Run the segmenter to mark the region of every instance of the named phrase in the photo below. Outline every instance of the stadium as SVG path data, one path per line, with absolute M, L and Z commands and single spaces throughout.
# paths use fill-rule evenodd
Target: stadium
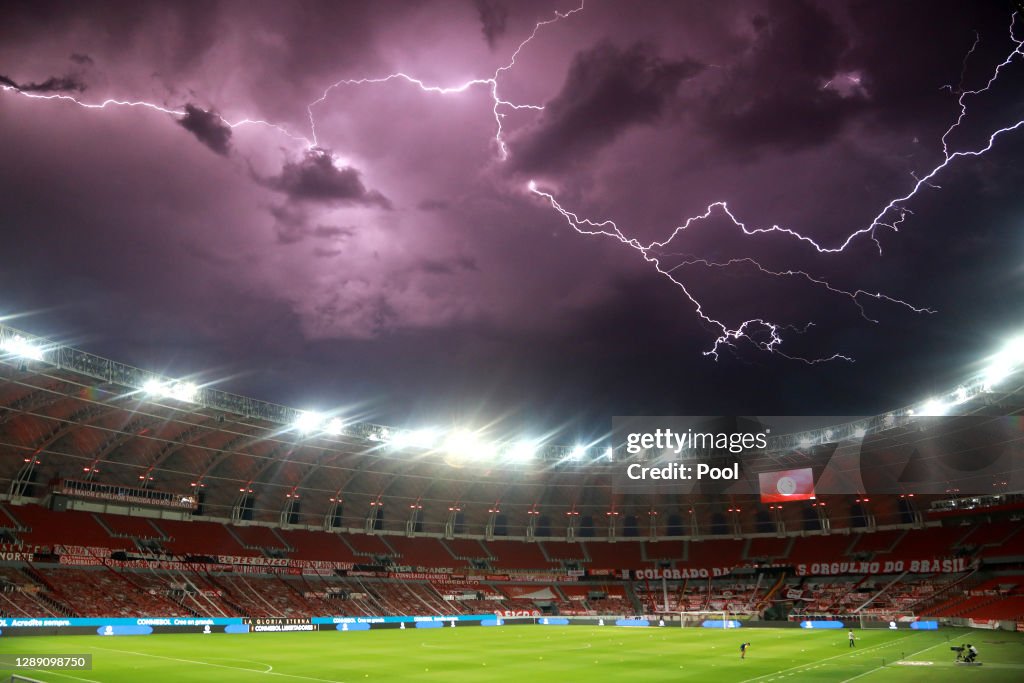
M 520 657 L 537 651 L 556 658 L 568 679 L 592 665 L 627 672 L 653 637 L 651 657 L 698 658 L 686 648 L 729 647 L 736 628 L 751 642 L 778 639 L 764 676 L 770 679 L 787 647 L 829 655 L 818 663 L 782 668 L 832 681 L 890 665 L 931 664 L 962 640 L 983 640 L 963 627 L 1003 634 L 985 654 L 1005 664 L 991 680 L 1016 680 L 1024 619 L 1024 545 L 1019 488 L 1024 350 L 1018 340 L 993 356 L 979 375 L 922 404 L 852 423 L 776 436 L 762 454 L 745 453 L 744 470 L 756 471 L 760 493 L 623 494 L 613 484 L 623 458 L 658 458 L 646 451 L 634 456 L 610 443 L 587 448 L 485 443 L 462 431 L 447 435 L 328 418 L 167 378 L 3 327 L 3 448 L 3 640 L 27 648 L 90 650 L 101 680 L 138 680 L 175 662 L 187 666 L 192 680 L 241 680 L 258 673 L 343 681 L 358 675 L 398 680 L 386 649 L 411 646 L 379 631 L 405 631 L 418 649 L 401 668 L 409 677 L 466 675 L 473 680 L 506 680 L 533 670 Z M 287 633 L 277 637 L 359 638 L 373 658 L 316 661 L 317 646 L 347 651 L 351 643 L 196 644 L 171 640 L 217 634 L 238 640 Z M 903 494 L 843 495 L 852 442 L 862 464 L 858 477 L 876 491 L 894 462 Z M 167 633 L 124 646 L 92 645 L 94 638 Z M 861 633 L 849 654 L 834 654 L 846 631 Z M 465 673 L 489 662 L 497 673 Z M 818 484 L 801 489 L 801 471 Z M 846 477 L 829 482 L 838 467 Z
M 175 681 L 629 681 L 814 682 L 1019 681 L 1024 675 L 1024 284 L 1021 255 L 1024 35 L 1019 1 L 953 2 L 470 0 L 447 2 L 41 2 L 13 2 L 0 23 L 0 590 L 0 680 L 20 683 Z

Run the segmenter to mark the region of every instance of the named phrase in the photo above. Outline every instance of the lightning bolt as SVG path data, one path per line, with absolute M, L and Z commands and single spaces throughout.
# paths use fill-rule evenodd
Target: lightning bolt
M 519 43 L 507 63 L 498 67 L 490 77 L 472 79 L 457 85 L 445 86 L 432 85 L 414 76 L 401 72 L 392 73 L 385 76 L 374 78 L 342 79 L 327 86 L 319 97 L 305 106 L 310 128 L 310 136 L 297 134 L 280 124 L 260 119 L 245 118 L 237 121 L 231 121 L 218 114 L 219 120 L 232 129 L 247 125 L 257 125 L 271 128 L 304 145 L 306 150 L 321 150 L 313 108 L 324 103 L 335 89 L 345 86 L 380 84 L 396 81 L 404 82 L 418 87 L 425 92 L 443 95 L 461 94 L 475 87 L 486 86 L 489 90 L 496 129 L 494 138 L 501 160 L 507 160 L 509 152 L 503 137 L 503 121 L 507 110 L 529 110 L 540 111 L 544 109 L 543 105 L 517 103 L 504 99 L 499 93 L 499 77 L 514 67 L 520 54 L 544 27 L 568 18 L 584 9 L 585 0 L 581 0 L 579 6 L 566 12 L 555 11 L 553 18 L 537 22 L 529 35 Z M 111 98 L 100 102 L 91 103 L 65 93 L 43 93 L 32 92 L 8 85 L 2 85 L 2 91 L 13 92 L 32 99 L 66 101 L 87 109 L 105 109 L 109 107 L 138 107 L 177 117 L 186 117 L 186 111 L 146 101 L 130 101 Z
M 673 271 L 685 264 L 696 264 L 726 267 L 735 263 L 715 264 L 698 258 L 671 268 L 662 265 L 662 257 L 655 250 L 668 244 L 671 240 L 643 245 L 635 238 L 627 237 L 613 220 L 596 221 L 579 216 L 561 206 L 553 195 L 540 189 L 534 181 L 528 183 L 529 191 L 546 200 L 566 221 L 573 230 L 582 235 L 609 237 L 633 249 L 660 274 L 677 287 L 692 304 L 699 318 L 716 329 L 719 333 L 711 349 L 702 353 L 717 360 L 722 346 L 734 347 L 737 341 L 744 340 L 753 344 L 761 350 L 812 365 L 833 360 L 844 360 L 852 362 L 851 358 L 837 353 L 827 357 L 810 359 L 792 356 L 779 350 L 782 340 L 782 333 L 788 326 L 760 318 L 748 320 L 733 328 L 708 314 L 700 300 L 693 296 L 685 284 L 673 275 Z M 749 262 L 770 273 L 750 258 Z M 852 297 L 856 304 L 856 296 L 844 291 Z M 767 334 L 767 340 L 762 339 Z
M 116 107 L 122 107 L 141 108 L 180 118 L 186 117 L 187 113 L 184 109 L 177 109 L 146 101 L 134 101 L 111 98 L 98 102 L 88 102 L 64 93 L 41 93 L 28 91 L 9 85 L 1 85 L 0 90 L 7 92 L 13 92 L 33 100 L 57 100 L 69 102 L 85 109 L 99 110 Z M 294 140 L 303 142 L 308 149 L 315 146 L 307 137 L 293 133 L 282 125 L 260 119 L 245 118 L 237 121 L 230 121 L 219 114 L 213 113 L 222 123 L 232 129 L 249 125 L 256 125 L 271 128 Z
M 733 213 L 726 201 L 717 201 L 708 205 L 704 213 L 689 218 L 664 240 L 646 244 L 626 235 L 612 220 L 596 221 L 583 218 L 563 207 L 551 193 L 541 190 L 533 180 L 528 183 L 529 191 L 547 202 L 578 234 L 611 238 L 635 251 L 661 275 L 673 283 L 690 301 L 700 319 L 719 331 L 711 349 L 703 353 L 717 360 L 723 347 L 735 347 L 740 341 L 749 343 L 764 351 L 810 364 L 852 359 L 839 353 L 819 358 L 801 358 L 781 351 L 784 331 L 805 332 L 813 323 L 800 328 L 760 318 L 745 321 L 732 327 L 710 315 L 675 273 L 691 267 L 718 269 L 746 266 L 771 277 L 800 278 L 812 285 L 850 300 L 864 319 L 874 322 L 863 307 L 862 300 L 869 299 L 904 307 L 916 313 L 934 313 L 931 309 L 920 307 L 882 293 L 838 288 L 823 278 L 802 270 L 771 270 L 749 256 L 718 262 L 692 256 L 670 267 L 661 262 L 671 254 L 663 251 L 695 223 L 707 220 L 714 214 L 724 215 L 744 236 L 751 237 L 772 233 L 800 242 L 819 254 L 840 254 L 861 237 L 868 236 L 883 253 L 877 230 L 885 228 L 897 233 L 912 211 L 905 205 L 924 188 L 939 189 L 934 179 L 947 167 L 959 158 L 982 156 L 992 149 L 997 139 L 1024 126 L 1024 119 L 991 132 L 984 146 L 951 152 L 949 139 L 968 117 L 968 100 L 988 91 L 996 82 L 1004 69 L 1024 54 L 1024 40 L 1016 37 L 1017 12 L 1012 15 L 1009 31 L 1013 49 L 996 67 L 984 86 L 973 90 L 964 90 L 963 85 L 968 61 L 981 41 L 978 35 L 963 61 L 960 86 L 944 86 L 958 96 L 959 115 L 941 137 L 942 160 L 923 175 L 911 174 L 914 181 L 906 193 L 888 201 L 868 224 L 851 232 L 837 244 L 826 245 L 791 228 L 776 224 L 760 227 L 750 227 Z M 349 78 L 339 80 L 327 86 L 318 98 L 306 105 L 310 135 L 295 134 L 283 125 L 261 119 L 249 118 L 231 121 L 216 113 L 222 123 L 232 129 L 251 125 L 271 128 L 312 150 L 321 150 L 314 110 L 325 103 L 336 89 L 351 86 L 378 85 L 397 82 L 414 86 L 425 92 L 441 95 L 462 94 L 476 88 L 485 88 L 489 93 L 495 126 L 494 141 L 501 160 L 508 160 L 509 152 L 504 136 L 503 120 L 510 111 L 526 110 L 543 111 L 543 105 L 518 103 L 505 99 L 500 93 L 500 77 L 515 67 L 520 55 L 544 27 L 557 23 L 583 11 L 586 0 L 581 0 L 577 7 L 565 12 L 555 11 L 552 18 L 537 22 L 529 35 L 519 43 L 507 62 L 485 78 L 474 78 L 458 84 L 444 86 L 430 83 L 404 72 L 396 72 L 379 77 Z M 68 101 L 86 109 L 105 109 L 109 107 L 137 107 L 180 118 L 187 115 L 187 111 L 149 102 L 112 99 L 91 103 L 65 93 L 38 93 L 3 84 L 0 89 L 33 99 Z
M 768 269 L 751 257 L 740 257 L 721 262 L 717 262 L 693 256 L 684 255 L 687 259 L 668 269 L 669 273 L 685 267 L 698 265 L 708 268 L 722 269 L 740 265 L 747 265 L 766 275 L 783 278 L 789 277 L 802 279 L 835 294 L 849 298 L 857 308 L 861 317 L 869 322 L 878 323 L 878 320 L 868 315 L 859 298 L 863 297 L 904 307 L 916 313 L 936 313 L 932 308 L 916 307 L 903 300 L 878 292 L 871 292 L 863 289 L 847 290 L 836 287 L 823 278 L 816 277 L 803 270 L 790 269 L 778 271 Z M 663 257 L 678 254 L 664 254 Z
M 813 365 L 834 360 L 853 360 L 839 353 L 823 358 L 804 358 L 780 352 L 783 330 L 795 328 L 760 318 L 745 321 L 734 327 L 710 315 L 703 305 L 674 273 L 689 266 L 699 266 L 718 269 L 746 265 L 766 275 L 787 278 L 801 278 L 815 286 L 850 299 L 865 320 L 879 322 L 867 314 L 860 300 L 865 297 L 907 308 L 916 313 L 935 313 L 932 309 L 914 306 L 906 301 L 878 292 L 841 289 L 803 270 L 771 270 L 749 256 L 718 262 L 692 256 L 670 268 L 661 263 L 666 256 L 679 255 L 660 253 L 695 223 L 705 221 L 718 212 L 747 237 L 775 232 L 806 244 L 820 254 L 837 254 L 843 252 L 860 237 L 868 234 L 882 253 L 876 230 L 885 227 L 897 232 L 911 211 L 905 206 L 923 187 L 940 188 L 933 180 L 957 158 L 981 156 L 991 150 L 999 137 L 1023 127 L 1024 120 L 999 128 L 990 134 L 985 144 L 975 149 L 950 151 L 949 138 L 964 122 L 968 114 L 968 99 L 988 91 L 997 81 L 1001 72 L 1017 58 L 1024 56 L 1024 40 L 1016 37 L 1015 27 L 1017 16 L 1014 12 L 1010 24 L 1010 37 L 1014 48 L 995 68 L 984 86 L 974 90 L 959 89 L 959 115 L 941 137 L 942 160 L 924 175 L 911 174 L 915 181 L 908 192 L 889 201 L 867 225 L 853 231 L 836 246 L 826 246 L 794 229 L 777 225 L 750 228 L 734 214 L 724 200 L 709 204 L 704 213 L 690 217 L 664 240 L 644 244 L 634 237 L 627 236 L 614 221 L 583 218 L 562 206 L 552 194 L 540 189 L 535 181 L 528 181 L 527 190 L 544 200 L 561 215 L 574 231 L 585 236 L 601 236 L 615 240 L 635 251 L 661 275 L 682 291 L 701 320 L 718 330 L 718 336 L 704 355 L 717 359 L 723 346 L 734 347 L 738 341 L 747 341 L 762 350 Z M 975 41 L 964 60 L 964 65 L 976 48 L 980 39 L 976 36 Z
M 585 0 L 581 0 L 579 6 L 566 12 L 555 11 L 553 17 L 536 23 L 533 30 L 517 47 L 506 64 L 498 67 L 490 77 L 472 79 L 459 84 L 448 86 L 431 85 L 418 78 L 402 72 L 395 72 L 382 77 L 339 80 L 325 88 L 321 96 L 306 106 L 307 110 L 313 143 L 318 144 L 315 119 L 313 109 L 326 101 L 333 90 L 343 86 L 354 86 L 372 84 L 382 84 L 394 81 L 405 82 L 415 86 L 425 92 L 443 95 L 459 94 L 479 86 L 485 86 L 489 89 L 496 129 L 494 139 L 502 161 L 507 160 L 509 155 L 507 146 L 503 137 L 503 119 L 507 115 L 504 110 L 529 110 L 540 111 L 545 108 L 541 105 L 516 103 L 503 99 L 499 93 L 499 77 L 514 67 L 521 52 L 536 36 L 542 28 L 568 18 L 584 9 Z

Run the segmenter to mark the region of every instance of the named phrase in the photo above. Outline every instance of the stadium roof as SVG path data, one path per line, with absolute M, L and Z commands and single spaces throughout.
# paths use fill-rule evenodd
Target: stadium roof
M 407 519 L 410 510 L 427 509 L 437 523 L 467 508 L 476 517 L 512 510 L 604 515 L 624 504 L 611 490 L 609 474 L 624 454 L 617 448 L 613 464 L 606 455 L 611 444 L 591 445 L 581 458 L 573 458 L 574 446 L 543 444 L 534 460 L 515 456 L 521 443 L 511 439 L 489 447 L 468 434 L 431 434 L 432 444 L 415 440 L 428 435 L 366 422 L 349 422 L 328 412 L 314 419 L 295 409 L 228 393 L 194 380 L 166 378 L 0 325 L 0 447 L 8 455 L 0 461 L 0 480 L 9 483 L 11 493 L 40 496 L 55 478 L 200 496 L 208 515 L 237 516 L 240 505 L 258 508 L 268 522 L 301 505 L 304 520 L 322 519 L 342 500 L 358 520 L 371 506 L 386 507 L 390 520 Z M 1022 345 L 1018 340 L 987 360 L 950 392 L 864 421 L 775 438 L 771 445 L 776 463 L 786 466 L 788 453 L 873 432 L 909 430 L 920 416 L 952 414 L 1016 415 L 1023 411 Z M 629 510 L 679 509 L 682 497 L 652 495 L 628 501 Z M 491 456 L 481 460 L 471 451 L 480 448 Z

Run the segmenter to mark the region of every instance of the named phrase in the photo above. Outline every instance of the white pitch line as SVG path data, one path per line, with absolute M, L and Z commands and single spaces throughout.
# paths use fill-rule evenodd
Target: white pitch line
M 886 667 L 883 665 L 844 680 L 840 683 L 847 683 L 873 673 Z M 943 642 L 937 643 L 912 653 L 910 656 L 911 657 L 926 651 L 942 645 L 948 644 L 948 640 Z M 900 661 L 908 659 L 907 657 L 903 657 Z
M 256 664 L 260 666 L 266 667 L 264 671 L 256 673 L 268 673 L 273 671 L 273 666 L 270 665 L 263 662 L 259 662 L 254 660 L 249 660 L 237 658 L 230 658 L 216 657 L 211 659 L 219 661 L 233 661 L 238 662 L 251 663 Z
M 34 672 L 39 672 L 43 674 L 50 675 L 55 675 L 69 678 L 90 683 L 101 683 L 101 682 L 90 679 L 85 678 L 43 669 L 28 669 Z
M 248 672 L 260 675 L 278 676 L 292 678 L 314 681 L 318 681 L 322 683 L 343 683 L 345 682 L 306 676 L 269 671 L 262 672 L 252 669 L 219 664 L 200 660 L 192 660 L 153 654 L 99 647 L 94 649 L 146 657 L 156 658 L 185 663 L 189 663 Z
M 863 653 L 869 652 L 873 650 L 890 646 L 894 643 L 904 639 L 911 638 L 919 634 L 913 634 L 908 636 L 904 636 L 898 639 L 860 650 L 848 651 L 844 653 L 826 658 L 818 661 L 819 665 L 824 662 L 838 658 Z M 770 676 L 779 676 L 787 672 L 805 668 L 811 666 L 808 664 L 803 664 L 745 680 L 740 683 L 751 683 L 754 681 L 761 681 Z

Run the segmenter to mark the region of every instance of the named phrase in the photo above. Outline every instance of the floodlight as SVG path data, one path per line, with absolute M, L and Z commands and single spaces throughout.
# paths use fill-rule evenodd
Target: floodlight
M 440 435 L 436 430 L 428 428 L 414 430 L 407 430 L 399 432 L 393 435 L 389 442 L 391 446 L 400 449 L 408 448 L 431 449 L 437 445 Z
M 332 418 L 324 425 L 323 432 L 331 436 L 339 436 L 343 433 L 344 425 L 343 421 L 339 418 Z
M 984 389 L 988 391 L 996 387 L 1012 373 L 1012 367 L 1007 364 L 996 361 L 993 361 L 986 369 L 983 374 L 983 379 L 982 381 Z
M 610 461 L 614 459 L 614 452 L 612 447 L 607 447 L 605 454 L 606 458 Z
M 453 456 L 469 460 L 483 459 L 494 455 L 495 448 L 481 439 L 478 434 L 467 430 L 456 430 L 447 437 L 444 444 L 445 450 Z
M 3 342 L 1 349 L 13 355 L 27 359 L 39 361 L 43 360 L 43 350 L 33 344 L 25 338 L 19 335 L 16 335 Z
M 574 461 L 579 461 L 583 459 L 586 454 L 586 448 L 581 445 L 576 445 L 572 450 L 569 455 L 569 460 Z
M 991 360 L 990 364 L 983 373 L 983 386 L 985 390 L 991 390 L 1024 364 L 1024 336 L 1012 340 L 997 354 Z
M 165 394 L 165 387 L 163 382 L 157 379 L 148 379 L 143 386 L 143 390 L 148 394 L 162 396 Z
M 186 402 L 196 402 L 198 392 L 198 388 L 194 383 L 188 382 L 178 382 L 172 384 L 169 388 L 169 396 L 179 401 Z
M 854 433 L 855 438 L 863 438 L 866 434 L 866 430 L 863 428 L 857 428 Z
M 321 414 L 314 412 L 300 412 L 294 422 L 294 427 L 301 433 L 308 434 L 318 430 L 323 425 L 324 419 Z
M 512 460 L 518 462 L 523 462 L 531 460 L 535 457 L 538 449 L 538 443 L 527 440 L 522 440 L 512 445 L 506 452 L 507 457 Z
M 805 437 L 800 440 L 799 445 L 802 448 L 810 448 L 813 444 L 812 439 Z
M 188 382 L 168 382 L 155 378 L 151 378 L 144 383 L 143 390 L 150 395 L 162 398 L 170 398 L 178 401 L 192 403 L 197 402 L 199 388 L 194 383 Z
M 926 416 L 942 416 L 946 414 L 950 407 L 947 403 L 934 397 L 923 404 L 918 414 Z
M 410 436 L 412 444 L 418 448 L 429 449 L 436 447 L 442 435 L 441 431 L 430 428 L 424 428 L 413 431 Z

